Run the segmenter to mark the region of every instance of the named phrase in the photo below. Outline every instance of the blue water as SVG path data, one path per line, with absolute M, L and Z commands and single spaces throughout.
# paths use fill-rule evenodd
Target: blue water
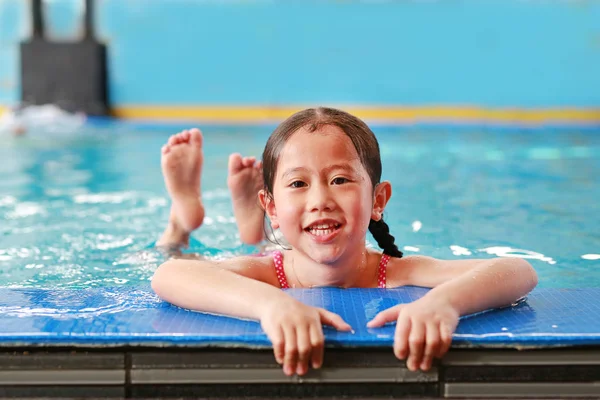
M 381 144 L 385 179 L 391 180 L 394 191 L 385 217 L 405 254 L 422 254 L 451 259 L 520 255 L 528 258 L 540 275 L 540 287 L 600 287 L 600 214 L 596 211 L 600 192 L 600 135 L 598 131 L 556 130 L 509 130 L 482 128 L 396 128 L 374 127 Z M 148 282 L 156 268 L 165 258 L 152 246 L 167 222 L 169 203 L 160 172 L 160 146 L 181 126 L 146 126 L 118 123 L 90 126 L 76 134 L 35 132 L 23 138 L 2 137 L 0 148 L 0 287 L 72 288 L 134 285 Z M 255 251 L 250 247 L 241 245 L 237 235 L 226 184 L 227 155 L 231 152 L 259 155 L 273 126 L 260 127 L 205 127 L 205 163 L 202 187 L 207 214 L 206 222 L 194 235 L 193 250 L 217 258 Z

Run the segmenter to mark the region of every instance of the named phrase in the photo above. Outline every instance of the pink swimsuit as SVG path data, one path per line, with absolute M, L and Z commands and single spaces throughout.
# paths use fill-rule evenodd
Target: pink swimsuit
M 279 251 L 273 251 L 273 256 L 275 267 L 276 272 L 280 285 L 282 289 L 289 289 L 290 287 L 287 281 L 284 270 L 283 263 L 283 254 Z M 390 257 L 389 255 L 383 254 L 379 264 L 378 273 L 378 288 L 386 288 L 386 270 Z

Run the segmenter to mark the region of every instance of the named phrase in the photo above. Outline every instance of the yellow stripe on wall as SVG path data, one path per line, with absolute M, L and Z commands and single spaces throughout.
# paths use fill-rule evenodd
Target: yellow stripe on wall
M 376 107 L 340 106 L 338 107 L 368 121 L 377 121 L 394 124 L 408 124 L 418 122 L 481 123 L 496 123 L 516 125 L 584 124 L 589 125 L 600 124 L 600 108 L 592 109 L 567 108 L 545 109 L 495 109 L 472 107 Z M 113 116 L 126 119 L 189 121 L 212 123 L 248 123 L 277 122 L 281 121 L 304 107 L 261 107 L 225 106 L 215 107 L 205 106 L 199 107 L 177 106 L 119 106 L 112 109 Z M 7 108 L 0 105 L 0 114 L 4 112 Z
M 481 122 L 519 124 L 543 124 L 562 123 L 585 124 L 600 124 L 600 109 L 491 109 L 472 107 L 370 107 L 340 106 L 338 107 L 366 120 L 405 124 L 416 122 Z M 193 120 L 201 122 L 230 123 L 253 123 L 281 121 L 304 107 L 180 107 L 160 107 L 124 106 L 113 109 L 114 116 L 122 118 L 169 120 Z

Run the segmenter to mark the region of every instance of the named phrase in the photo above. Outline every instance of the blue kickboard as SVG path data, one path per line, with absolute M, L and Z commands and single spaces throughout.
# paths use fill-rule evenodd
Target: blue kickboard
M 270 342 L 257 322 L 200 313 L 178 308 L 160 300 L 147 285 L 142 287 L 70 290 L 21 289 L 0 288 L 0 346 L 57 345 L 116 347 L 123 346 L 209 346 L 258 348 L 270 346 Z M 586 289 L 536 289 L 522 302 L 512 307 L 484 312 L 462 318 L 453 337 L 453 347 L 549 347 L 579 345 L 600 345 L 600 288 Z M 308 304 L 325 308 L 341 315 L 354 329 L 354 333 L 338 332 L 331 328 L 324 328 L 328 346 L 345 347 L 376 346 L 392 347 L 394 334 L 394 324 L 376 329 L 366 328 L 365 324 L 379 312 L 396 304 L 412 302 L 425 294 L 429 290 L 415 286 L 393 289 L 292 289 L 288 291 L 294 297 Z

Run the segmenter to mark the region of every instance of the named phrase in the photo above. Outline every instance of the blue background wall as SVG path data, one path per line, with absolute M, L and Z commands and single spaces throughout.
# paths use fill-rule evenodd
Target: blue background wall
M 109 45 L 110 93 L 112 105 L 259 105 L 325 103 L 371 105 L 476 105 L 486 107 L 599 107 L 600 103 L 600 1 L 451 0 L 441 1 L 407 1 L 213 0 L 98 0 L 96 16 L 98 36 Z M 28 2 L 21 0 L 0 0 L 0 104 L 13 104 L 19 99 L 18 42 L 29 35 Z M 61 40 L 72 40 L 80 34 L 81 0 L 55 0 L 46 2 L 50 35 Z

